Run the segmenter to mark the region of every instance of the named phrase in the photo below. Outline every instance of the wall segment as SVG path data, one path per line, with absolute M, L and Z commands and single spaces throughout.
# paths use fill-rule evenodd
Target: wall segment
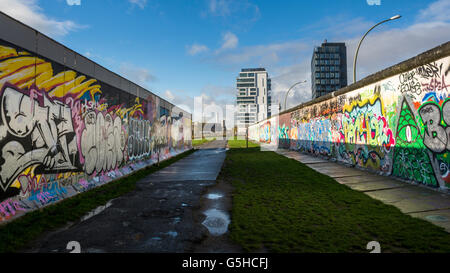
M 103 184 L 146 166 L 168 158 L 191 148 L 191 115 L 148 91 L 55 42 L 49 38 L 5 15 L 0 13 L 0 193 L 0 223 L 27 212 Z
M 450 43 L 446 43 L 421 55 L 368 77 L 335 93 L 288 110 L 275 117 L 252 125 L 249 129 L 250 138 L 266 143 L 269 141 L 277 147 L 320 155 L 382 174 L 418 182 L 433 187 L 449 189 L 450 183 Z

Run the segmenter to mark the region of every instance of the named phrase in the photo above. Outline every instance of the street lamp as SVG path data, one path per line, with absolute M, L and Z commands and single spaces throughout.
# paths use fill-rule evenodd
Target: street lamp
M 356 81 L 356 62 L 359 49 L 362 42 L 366 35 L 373 29 L 377 26 L 381 24 L 392 20 L 398 19 L 402 16 L 398 15 L 396 15 L 388 19 L 382 21 L 376 24 L 367 31 L 364 35 L 359 42 L 354 58 L 353 67 L 353 83 L 357 82 Z
M 307 82 L 305 79 L 304 81 L 298 82 L 292 85 L 288 90 L 285 96 L 285 102 L 284 107 L 285 105 L 284 109 L 286 110 L 286 103 L 287 97 L 291 89 L 295 86 L 301 83 L 303 83 Z

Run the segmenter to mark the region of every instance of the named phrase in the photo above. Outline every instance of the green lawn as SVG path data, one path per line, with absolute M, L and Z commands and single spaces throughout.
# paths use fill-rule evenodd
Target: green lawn
M 231 183 L 234 189 L 230 233 L 231 239 L 248 251 L 257 251 L 265 249 L 271 252 L 361 252 L 368 253 L 366 246 L 369 241 L 378 241 L 381 245 L 381 252 L 450 252 L 450 234 L 443 229 L 423 220 L 405 215 L 398 209 L 338 183 L 330 177 L 319 173 L 299 162 L 271 152 L 263 152 L 258 148 L 241 149 L 230 149 L 227 153 L 227 157 L 219 178 Z M 231 147 L 236 147 L 239 143 L 232 143 Z
M 246 148 L 246 141 L 244 138 L 243 140 L 234 138 L 233 140 L 228 140 L 228 147 L 231 148 Z M 248 147 L 250 148 L 255 147 L 259 147 L 259 144 L 251 141 L 250 139 L 248 142 Z
M 135 189 L 136 182 L 148 175 L 161 169 L 191 154 L 195 151 L 192 149 L 183 153 L 164 161 L 160 162 L 159 166 L 155 164 L 128 176 L 98 187 L 71 197 L 62 201 L 39 210 L 32 211 L 21 217 L 7 224 L 0 226 L 0 253 L 17 251 L 24 247 L 30 242 L 45 232 L 63 227 L 69 222 L 73 222 L 78 220 L 90 211 L 100 206 L 104 205 L 109 201 Z
M 217 138 L 205 138 L 203 139 L 193 139 L 192 142 L 192 146 L 195 147 L 203 144 L 209 142 L 213 141 Z

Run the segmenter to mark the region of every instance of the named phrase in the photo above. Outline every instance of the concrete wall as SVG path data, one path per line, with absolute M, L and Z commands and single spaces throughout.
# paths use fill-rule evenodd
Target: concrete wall
M 449 189 L 450 183 L 450 42 L 442 45 L 399 64 L 379 72 L 331 94 L 293 108 L 267 120 L 262 121 L 251 126 L 249 132 L 249 138 L 275 146 L 323 156 L 382 174 L 418 182 L 433 187 Z
M 191 148 L 191 115 L 139 86 L 110 71 L 30 28 L 5 15 L 0 13 L 0 223 L 25 213 L 103 184 L 161 160 L 168 158 Z

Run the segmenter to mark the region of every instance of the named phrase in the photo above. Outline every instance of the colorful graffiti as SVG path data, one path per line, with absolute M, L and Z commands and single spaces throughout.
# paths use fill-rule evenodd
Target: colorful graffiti
M 336 97 L 283 114 L 277 127 L 278 147 L 320 155 L 386 175 L 392 175 L 407 180 L 415 181 L 432 187 L 449 188 L 450 184 L 450 78 L 450 56 L 428 63 L 422 64 L 413 69 L 406 71 Z M 260 142 L 267 141 L 268 134 L 263 130 L 267 121 L 262 121 L 257 124 L 261 133 Z
M 68 70 L 63 65 L 32 54 L 0 40 L 0 203 L 0 212 L 2 219 L 8 219 L 19 211 L 24 211 L 45 205 L 104 183 L 136 169 L 172 156 L 191 147 L 190 126 L 191 122 L 189 115 L 179 111 L 172 116 L 172 108 L 159 115 L 159 98 L 151 95 L 144 99 L 130 94 L 73 70 Z

